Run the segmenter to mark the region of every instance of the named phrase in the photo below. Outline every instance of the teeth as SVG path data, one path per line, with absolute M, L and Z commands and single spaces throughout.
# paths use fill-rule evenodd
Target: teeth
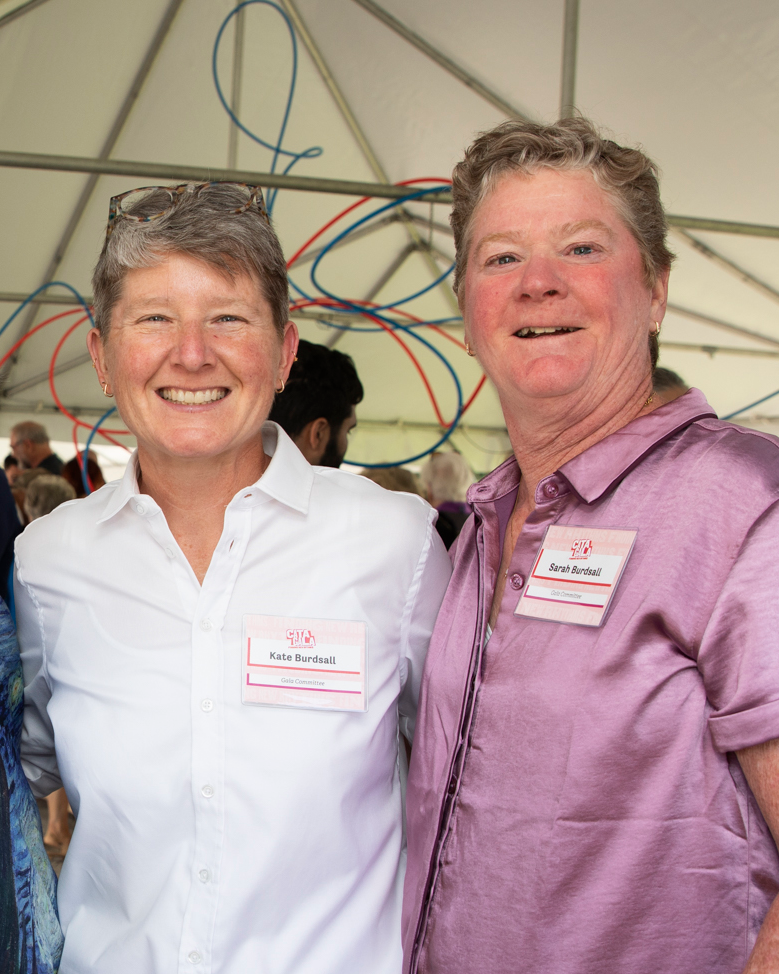
M 219 389 L 201 390 L 194 391 L 178 389 L 167 388 L 160 391 L 161 396 L 168 401 L 186 404 L 202 404 L 220 400 L 226 396 L 227 390 L 223 388 Z
M 569 333 L 578 330 L 574 328 L 562 327 L 553 328 L 543 327 L 527 327 L 521 329 L 516 333 L 518 337 L 529 337 L 532 335 L 545 335 L 557 333 Z

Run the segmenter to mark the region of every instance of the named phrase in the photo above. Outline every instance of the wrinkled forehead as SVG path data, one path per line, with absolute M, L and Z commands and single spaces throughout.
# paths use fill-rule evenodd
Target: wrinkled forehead
M 520 232 L 541 227 L 552 230 L 588 223 L 606 228 L 613 234 L 629 230 L 613 195 L 600 186 L 589 169 L 561 170 L 544 167 L 530 174 L 518 171 L 503 172 L 485 183 L 484 191 L 472 214 L 469 245 L 473 246 L 474 238 L 499 229 Z

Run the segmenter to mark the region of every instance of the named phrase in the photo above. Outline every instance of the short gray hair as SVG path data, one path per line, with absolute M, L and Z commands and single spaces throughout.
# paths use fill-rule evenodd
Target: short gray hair
M 565 171 L 589 171 L 600 188 L 608 194 L 639 247 L 643 262 L 645 283 L 651 288 L 661 271 L 669 270 L 675 256 L 665 244 L 668 226 L 660 197 L 657 166 L 640 149 L 625 147 L 603 137 L 592 122 L 579 115 L 547 126 L 513 118 L 480 135 L 466 151 L 464 159 L 455 166 L 452 177 L 453 206 L 450 218 L 455 240 L 456 262 L 453 287 L 458 296 L 465 276 L 473 217 L 479 204 L 494 188 L 500 178 L 509 173 L 533 175 L 543 168 Z M 649 341 L 652 366 L 656 364 L 659 350 L 657 336 L 651 335 Z
M 41 424 L 34 421 L 23 421 L 14 425 L 11 429 L 11 434 L 15 434 L 19 439 L 28 440 L 33 443 L 40 444 L 45 444 L 49 442 L 49 436 L 45 427 Z
M 27 515 L 31 521 L 48 514 L 63 503 L 76 498 L 76 491 L 63 477 L 47 474 L 36 477 L 26 488 L 24 500 L 24 505 Z
M 162 216 L 141 223 L 118 216 L 114 221 L 112 233 L 107 237 L 93 276 L 95 323 L 104 341 L 108 337 L 112 312 L 121 295 L 124 278 L 128 270 L 156 266 L 170 254 L 179 254 L 203 261 L 232 277 L 245 273 L 257 283 L 270 307 L 278 334 L 282 336 L 288 316 L 289 301 L 286 264 L 278 237 L 255 204 L 239 214 L 232 212 L 246 203 L 246 196 L 240 187 L 229 183 L 213 183 L 196 192 L 186 191 L 179 196 L 170 210 Z M 133 216 L 152 216 L 170 206 L 171 198 L 167 189 L 161 189 L 148 194 L 125 210 Z
M 475 478 L 467 462 L 459 453 L 452 452 L 432 454 L 421 469 L 420 475 L 423 486 L 435 503 L 443 503 L 447 501 L 465 502 L 468 487 L 475 482 Z

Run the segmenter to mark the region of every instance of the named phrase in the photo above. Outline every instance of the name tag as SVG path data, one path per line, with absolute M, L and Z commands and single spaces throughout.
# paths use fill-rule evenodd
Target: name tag
M 548 528 L 532 571 L 515 611 L 515 615 L 560 622 L 597 627 L 601 625 L 630 554 L 637 534 L 636 530 L 616 530 L 553 525 Z
M 242 703 L 341 711 L 367 711 L 366 663 L 366 626 L 364 622 L 294 618 L 259 615 L 245 615 L 243 622 L 243 642 L 244 658 L 242 692 Z

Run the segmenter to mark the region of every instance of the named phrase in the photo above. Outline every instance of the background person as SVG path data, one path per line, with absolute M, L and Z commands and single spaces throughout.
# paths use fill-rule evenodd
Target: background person
M 471 513 L 472 509 L 465 499 L 468 488 L 474 481 L 473 473 L 461 454 L 454 452 L 436 452 L 430 456 L 421 469 L 420 476 L 427 500 L 438 512 L 437 529 L 447 549 L 451 547 Z
M 363 388 L 352 360 L 349 356 L 324 346 L 300 340 L 297 352 L 297 360 L 293 363 L 286 386 L 275 398 L 269 418 L 280 425 L 311 464 L 334 467 L 340 467 L 347 452 L 349 434 L 357 423 L 355 408 L 363 399 Z
M 417 480 L 412 472 L 402 467 L 389 467 L 387 468 L 371 468 L 360 471 L 360 475 L 377 484 L 386 490 L 416 494 L 421 496 Z
M 683 395 L 689 390 L 689 386 L 685 382 L 677 373 L 670 369 L 658 366 L 653 370 L 652 379 L 653 389 L 661 396 L 665 402 L 669 402 Z
M 64 502 L 75 499 L 76 493 L 73 487 L 62 477 L 44 474 L 30 481 L 25 493 L 24 500 L 25 513 L 30 522 L 50 513 Z M 65 856 L 71 839 L 71 830 L 69 820 L 70 807 L 64 788 L 60 788 L 46 796 L 48 815 L 47 825 L 43 840 L 54 856 Z
M 44 426 L 34 421 L 23 421 L 12 427 L 10 434 L 10 449 L 24 467 L 31 468 L 41 468 L 55 475 L 60 475 L 64 463 L 51 449 L 48 434 Z
M 457 256 L 455 282 L 468 345 L 497 390 L 515 455 L 468 492 L 475 511 L 458 540 L 453 575 L 428 653 L 408 786 L 408 865 L 404 909 L 405 969 L 426 974 L 471 974 L 475 966 L 492 974 L 647 974 L 762 974 L 779 971 L 779 636 L 779 567 L 775 555 L 779 526 L 779 440 L 720 421 L 697 389 L 669 403 L 651 387 L 671 261 L 655 168 L 643 153 L 602 138 L 588 121 L 578 117 L 547 126 L 511 120 L 480 136 L 454 170 L 452 220 Z
M 0 602 L 0 969 L 5 974 L 56 974 L 62 949 L 62 937 L 56 908 L 56 879 L 42 842 L 40 815 L 22 768 L 20 749 L 24 703 L 22 670 L 14 627 L 7 604 Z
M 79 457 L 75 457 L 63 465 L 62 476 L 73 488 L 77 497 L 86 496 L 82 474 L 82 466 Z M 101 468 L 93 456 L 89 456 L 87 462 L 88 479 L 94 492 L 106 484 Z
M 29 469 L 22 469 L 15 479 L 12 494 L 15 501 L 18 515 L 22 526 L 26 526 L 29 522 L 29 518 L 26 512 L 25 505 L 26 492 L 30 484 L 36 479 L 43 476 L 50 476 L 44 467 Z
M 356 476 L 310 465 L 279 426 L 265 422 L 276 392 L 283 389 L 298 345 L 295 325 L 288 321 L 287 269 L 258 188 L 230 184 L 201 184 L 140 191 L 112 200 L 107 238 L 93 280 L 96 323 L 88 341 L 101 384 L 139 444 L 122 479 L 29 525 L 16 550 L 17 610 L 27 689 L 23 756 L 32 785 L 42 795 L 64 784 L 78 818 L 59 884 L 59 906 L 65 937 L 61 974 L 165 973 L 193 968 L 240 974 L 270 966 L 275 974 L 396 974 L 401 968 L 400 913 L 404 847 L 398 738 L 413 735 L 420 670 L 451 566 L 433 528 L 433 512 L 420 498 L 388 493 Z
M 22 471 L 18 460 L 12 453 L 6 456 L 3 464 L 6 477 L 9 486 L 13 486 L 14 481 L 17 475 Z

